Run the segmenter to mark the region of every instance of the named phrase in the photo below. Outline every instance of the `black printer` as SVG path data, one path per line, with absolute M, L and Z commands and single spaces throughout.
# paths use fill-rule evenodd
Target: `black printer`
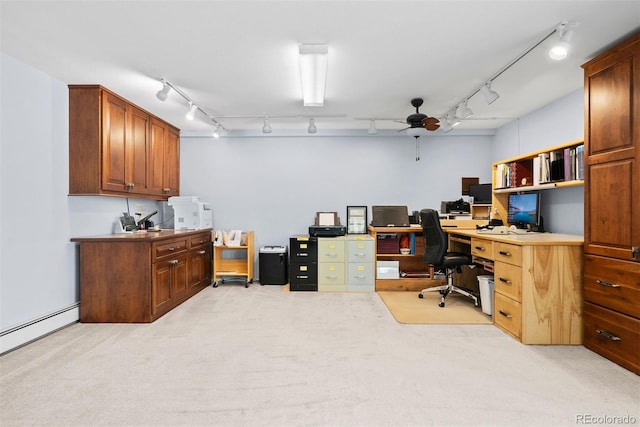
M 456 201 L 441 201 L 441 214 L 448 214 L 455 213 L 459 214 L 464 213 L 470 213 L 470 205 L 467 201 L 466 203 L 462 198 Z

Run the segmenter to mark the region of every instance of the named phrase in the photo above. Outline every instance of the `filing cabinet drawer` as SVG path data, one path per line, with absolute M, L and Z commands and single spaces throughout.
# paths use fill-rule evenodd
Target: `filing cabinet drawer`
M 521 305 L 520 303 L 498 293 L 494 293 L 494 321 L 497 326 L 519 339 L 521 338 L 522 327 L 521 314 Z
M 516 266 L 502 262 L 496 261 L 494 265 L 494 291 L 507 296 L 516 301 L 521 302 L 521 289 L 522 271 L 521 267 Z
M 513 265 L 522 266 L 522 247 L 518 245 L 508 244 L 507 243 L 495 242 L 493 248 L 494 252 L 493 253 L 495 261 L 502 261 Z
M 345 284 L 345 263 L 318 263 L 318 285 L 328 284 L 341 285 Z
M 584 255 L 584 299 L 597 304 L 640 319 L 640 263 L 606 258 L 590 255 Z
M 181 253 L 187 249 L 187 239 L 185 238 L 183 239 L 179 239 L 154 243 L 152 251 L 154 260 L 164 257 Z
M 488 240 L 476 238 L 471 238 L 471 252 L 472 256 L 475 256 L 490 260 L 493 260 L 493 250 L 494 242 Z
M 372 238 L 367 240 L 351 240 L 347 242 L 347 262 L 374 262 L 374 242 Z
M 375 286 L 375 273 L 373 263 L 348 263 L 348 271 L 346 280 L 348 285 L 354 285 L 359 284 L 370 285 Z
M 318 262 L 344 262 L 345 256 L 345 242 L 344 238 L 340 237 L 334 238 L 318 238 Z
M 624 315 L 590 303 L 585 301 L 583 314 L 584 334 L 584 346 L 610 360 L 640 375 L 640 324 L 640 320 Z
M 317 261 L 317 238 L 313 237 L 292 237 L 290 240 L 290 263 L 308 263 Z

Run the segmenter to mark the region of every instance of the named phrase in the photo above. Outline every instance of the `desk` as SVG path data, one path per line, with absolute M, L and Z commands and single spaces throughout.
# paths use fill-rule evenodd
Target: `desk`
M 538 233 L 499 235 L 481 234 L 475 230 L 445 229 L 450 239 L 449 250 L 471 253 L 474 262 L 494 274 L 494 325 L 525 344 L 582 344 L 582 306 L 583 236 L 548 233 Z

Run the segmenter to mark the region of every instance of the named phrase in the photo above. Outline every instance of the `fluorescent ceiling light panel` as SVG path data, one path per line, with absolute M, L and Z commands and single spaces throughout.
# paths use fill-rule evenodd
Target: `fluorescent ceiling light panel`
M 299 47 L 299 54 L 303 99 L 303 106 L 323 106 L 326 80 L 328 56 L 328 46 L 325 44 L 301 44 Z

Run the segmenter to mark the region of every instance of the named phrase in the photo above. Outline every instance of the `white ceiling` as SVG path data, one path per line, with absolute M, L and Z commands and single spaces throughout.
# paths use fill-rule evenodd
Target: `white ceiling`
M 1 1 L 1 51 L 68 84 L 101 84 L 185 131 L 210 132 L 213 125 L 200 113 L 192 123 L 184 118 L 188 104 L 173 91 L 165 103 L 154 97 L 161 84 L 156 78 L 165 77 L 213 116 L 278 115 L 315 116 L 319 135 L 328 130 L 369 129 L 367 118 L 403 119 L 414 112 L 409 100 L 417 96 L 425 99 L 421 112 L 438 118 L 547 34 L 561 21 L 576 23 L 570 58 L 562 62 L 553 62 L 547 58 L 545 44 L 539 46 L 494 81 L 492 86 L 502 96 L 490 106 L 479 93 L 468 102 L 474 113 L 473 120 L 464 121 L 457 129 L 495 129 L 583 86 L 582 64 L 640 27 L 640 0 L 490 1 L 271 1 Z M 330 49 L 325 103 L 323 107 L 302 107 L 297 51 L 299 43 L 327 43 Z M 260 132 L 262 119 L 218 118 L 226 129 L 232 132 Z M 306 119 L 269 119 L 276 135 L 281 130 L 306 130 Z M 395 130 L 405 127 L 391 120 L 376 121 L 377 128 Z M 321 116 L 345 114 L 344 118 L 326 118 Z

